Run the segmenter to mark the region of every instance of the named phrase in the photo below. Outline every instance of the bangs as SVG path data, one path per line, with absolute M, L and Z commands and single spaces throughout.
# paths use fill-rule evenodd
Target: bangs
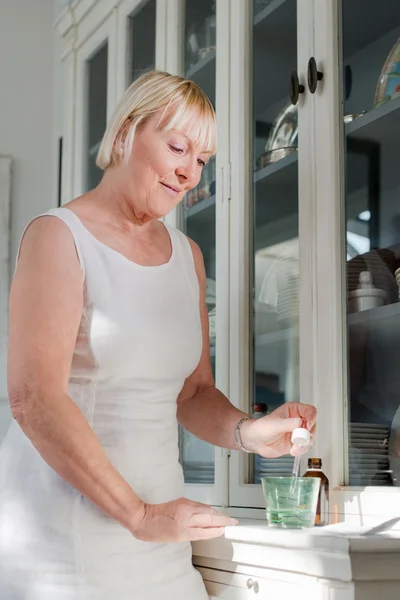
M 190 84 L 190 91 L 186 90 L 186 94 L 179 93 L 173 97 L 164 110 L 159 122 L 158 127 L 163 131 L 177 130 L 185 134 L 192 142 L 200 147 L 202 151 L 207 152 L 212 156 L 216 154 L 216 124 L 215 113 L 211 103 L 208 98 L 193 82 L 185 82 Z

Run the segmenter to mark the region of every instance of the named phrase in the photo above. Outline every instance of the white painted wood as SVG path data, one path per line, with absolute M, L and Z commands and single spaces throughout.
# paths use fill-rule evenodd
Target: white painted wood
M 298 0 L 298 74 L 306 89 L 299 102 L 299 143 L 298 162 L 299 184 L 300 283 L 300 401 L 317 404 L 319 411 L 319 427 L 312 453 L 321 456 L 333 489 L 331 496 L 331 520 L 369 521 L 379 516 L 398 514 L 399 488 L 346 488 L 346 454 L 347 368 L 344 293 L 344 173 L 341 101 L 340 45 L 340 0 Z M 218 298 L 217 337 L 217 385 L 229 395 L 234 404 L 247 411 L 250 403 L 252 358 L 251 345 L 251 249 L 252 145 L 252 3 L 239 0 L 219 0 L 217 4 L 217 110 L 218 136 L 216 213 L 217 219 L 217 292 Z M 63 144 L 62 204 L 82 192 L 85 165 L 86 83 L 85 63 L 101 44 L 108 38 L 108 117 L 126 86 L 127 16 L 145 0 L 73 0 L 55 23 L 64 38 L 63 70 L 65 96 Z M 228 461 L 226 450 L 215 449 L 216 482 L 215 486 L 189 485 L 186 490 L 189 497 L 219 506 L 230 505 L 229 514 L 240 515 L 250 506 L 250 514 L 263 515 L 264 502 L 260 485 L 246 484 L 249 473 L 248 457 L 233 451 Z M 185 0 L 157 0 L 156 29 L 156 67 L 170 72 L 183 74 L 184 62 Z M 314 55 L 325 76 L 313 96 L 307 91 L 306 74 L 308 59 Z M 180 227 L 180 210 L 174 210 L 164 219 L 167 223 Z M 296 223 L 284 221 L 281 226 L 292 230 Z M 280 235 L 275 229 L 267 235 Z
M 7 390 L 7 379 L 6 375 L 7 355 L 8 325 L 8 300 L 10 285 L 11 268 L 10 259 L 10 237 L 11 193 L 12 171 L 12 157 L 0 156 L 0 402 L 5 401 L 8 395 Z
M 218 146 L 216 161 L 216 201 L 215 205 L 217 229 L 216 234 L 216 285 L 217 307 L 216 336 L 216 386 L 229 397 L 229 309 L 230 305 L 229 286 L 229 270 L 230 232 L 229 228 L 230 218 L 230 166 L 229 162 L 230 146 L 229 139 L 230 117 L 230 106 L 229 73 L 226 66 L 230 61 L 230 18 L 231 2 L 227 0 L 218 0 L 217 10 L 216 97 L 217 130 Z M 228 452 L 220 448 L 215 448 L 214 456 L 215 476 L 214 485 L 185 485 L 185 491 L 188 497 L 218 506 L 226 506 L 228 502 Z
M 314 144 L 316 204 L 316 240 L 314 254 L 314 279 L 318 284 L 315 291 L 315 308 L 313 312 L 316 334 L 316 350 L 313 360 L 314 373 L 317 379 L 313 399 L 319 410 L 319 423 L 313 451 L 321 457 L 332 488 L 343 482 L 344 446 L 348 446 L 345 434 L 347 394 L 346 369 L 346 319 L 344 267 L 346 260 L 344 235 L 345 231 L 343 193 L 344 188 L 343 155 L 343 126 L 341 100 L 341 75 L 339 71 L 340 57 L 338 44 L 339 26 L 339 0 L 328 0 L 322 3 L 315 1 L 315 54 L 319 70 L 323 71 L 323 80 L 319 83 L 315 96 L 314 118 L 315 128 Z
M 63 137 L 62 174 L 61 204 L 65 204 L 73 198 L 74 165 L 74 160 L 75 142 L 74 137 L 75 133 L 74 122 L 75 118 L 76 70 L 76 52 L 74 48 L 64 57 L 63 64 L 64 95 L 63 110 Z
M 167 33 L 168 5 L 168 0 L 157 0 L 156 9 L 156 48 L 155 65 L 156 69 L 164 71 L 167 70 L 167 52 L 169 44 Z
M 108 45 L 107 98 L 107 120 L 109 119 L 114 109 L 116 102 L 116 83 L 115 79 L 116 71 L 116 44 L 117 30 L 116 26 L 117 22 L 115 11 L 95 32 L 77 52 L 76 65 L 76 82 L 74 152 L 74 169 L 73 192 L 75 197 L 81 194 L 84 190 L 84 177 L 86 170 L 86 145 L 87 105 L 87 62 L 106 42 Z
M 207 591 L 218 598 L 254 598 L 267 599 L 280 597 L 285 598 L 295 598 L 299 600 L 332 600 L 332 591 L 347 592 L 351 586 L 336 583 L 322 579 L 317 580 L 311 577 L 295 575 L 284 572 L 277 572 L 270 570 L 260 570 L 262 574 L 257 576 L 246 574 L 240 575 L 235 573 L 203 568 L 198 568 L 205 582 Z M 350 596 L 337 596 L 342 599 Z
M 247 412 L 250 404 L 252 358 L 251 353 L 251 307 L 250 302 L 252 251 L 250 234 L 252 230 L 251 199 L 253 191 L 251 167 L 245 169 L 242 165 L 252 165 L 251 137 L 252 91 L 252 35 L 253 25 L 251 11 L 248 5 L 239 1 L 232 3 L 232 11 L 237 10 L 232 19 L 232 101 L 232 161 L 234 177 L 232 184 L 231 235 L 231 343 L 230 347 L 231 397 L 234 403 Z M 298 158 L 299 182 L 300 290 L 299 294 L 300 314 L 300 399 L 304 402 L 309 402 L 315 386 L 313 368 L 314 336 L 312 332 L 313 325 L 311 317 L 313 302 L 314 286 L 311 267 L 314 254 L 315 235 L 311 233 L 312 221 L 311 216 L 315 202 L 312 183 L 312 132 L 313 106 L 312 99 L 305 93 L 299 98 L 299 147 Z M 249 465 L 248 456 L 234 452 L 230 459 L 230 505 L 238 506 L 265 507 L 260 485 L 249 484 Z M 306 69 L 309 56 L 313 53 L 314 41 L 313 0 L 297 2 L 297 60 L 300 83 L 306 84 Z M 250 59 L 243 62 L 243 56 Z M 242 179 L 247 174 L 247 180 Z
M 307 85 L 307 66 L 309 58 L 314 55 L 314 1 L 310 0 L 304 5 L 303 1 L 297 0 L 297 24 L 298 46 L 297 69 L 300 82 L 304 85 L 306 91 L 299 97 L 298 110 L 299 149 L 298 156 L 299 210 L 299 271 L 300 275 L 299 298 L 299 401 L 314 404 L 316 384 L 316 377 L 314 363 L 317 350 L 316 345 L 316 324 L 314 318 L 315 297 L 317 284 L 314 277 L 315 271 L 315 257 L 316 229 L 315 214 L 317 199 L 315 193 L 314 138 L 315 134 L 314 117 L 314 97 L 309 93 Z
M 116 48 L 116 63 L 115 67 L 116 73 L 116 95 L 117 101 L 121 98 L 128 86 L 128 52 L 130 40 L 129 39 L 129 17 L 141 9 L 147 0 L 123 0 L 117 10 L 117 25 Z
M 249 412 L 251 381 L 251 304 L 250 297 L 252 256 L 251 258 L 253 177 L 252 168 L 252 146 L 253 62 L 253 18 L 252 3 L 241 2 L 241 0 L 231 0 L 231 58 L 230 67 L 231 79 L 230 84 L 231 106 L 230 124 L 231 156 L 230 247 L 230 343 L 229 347 L 230 365 L 230 399 L 233 404 L 245 412 Z M 229 462 L 229 503 L 239 507 L 246 501 L 247 506 L 254 506 L 254 493 L 260 494 L 260 486 L 245 486 L 249 456 L 232 450 Z
M 173 74 L 184 75 L 184 66 L 185 46 L 186 42 L 185 35 L 185 0 L 167 0 L 167 17 L 166 40 L 166 69 L 169 73 Z
M 77 46 L 81 45 L 94 33 L 118 6 L 121 0 L 78 0 L 75 2 L 71 2 L 56 20 L 55 25 L 63 38 L 68 33 L 71 28 L 76 27 L 76 40 Z
M 169 73 L 184 76 L 184 49 L 186 41 L 185 38 L 185 0 L 158 0 L 157 9 L 157 35 L 156 62 L 157 68 L 164 69 Z M 182 205 L 177 207 L 164 217 L 164 222 L 173 227 L 181 229 L 183 225 Z M 165 23 L 161 22 L 164 17 Z
M 208 591 L 220 598 L 248 589 L 247 580 L 257 581 L 259 598 L 278 597 L 278 592 L 284 598 L 292 597 L 295 592 L 295 597 L 319 600 L 351 600 L 378 597 L 370 594 L 363 596 L 369 589 L 379 593 L 380 600 L 390 600 L 398 594 L 400 587 L 400 573 L 398 568 L 400 557 L 400 529 L 387 531 L 356 526 L 348 527 L 344 524 L 301 531 L 272 529 L 256 523 L 247 525 L 244 520 L 239 526 L 226 528 L 225 538 L 193 543 L 193 562 L 204 578 Z
M 342 97 L 342 59 L 341 0 L 327 0 L 321 3 L 315 0 L 315 55 L 319 68 L 325 73 L 315 95 L 315 180 L 317 199 L 317 235 L 315 280 L 318 284 L 314 314 L 317 330 L 317 350 L 314 361 L 314 369 L 317 379 L 315 402 L 319 409 L 319 424 L 313 452 L 322 457 L 324 468 L 331 483 L 331 512 L 349 516 L 359 515 L 360 519 L 370 516 L 396 516 L 398 511 L 400 488 L 381 487 L 371 488 L 347 488 L 340 485 L 347 482 L 348 458 L 348 428 L 347 421 L 348 399 L 347 364 L 346 282 L 345 277 L 346 254 L 344 137 Z
M 229 366 L 229 333 L 230 311 L 229 274 L 230 240 L 230 210 L 231 188 L 230 141 L 230 105 L 229 72 L 226 67 L 230 62 L 230 16 L 231 4 L 230 0 L 221 0 L 216 4 L 217 32 L 216 79 L 217 148 L 216 163 L 216 292 L 217 301 L 216 330 L 216 385 L 225 395 L 230 396 Z M 228 451 L 216 447 L 215 454 L 215 496 L 218 506 L 228 506 Z
M 367 487 L 363 488 L 351 487 L 339 487 L 332 490 L 330 496 L 330 512 L 333 520 L 344 520 L 353 521 L 357 517 L 357 522 L 361 525 L 370 521 L 367 517 L 395 518 L 399 516 L 399 497 L 400 489 L 397 487 Z

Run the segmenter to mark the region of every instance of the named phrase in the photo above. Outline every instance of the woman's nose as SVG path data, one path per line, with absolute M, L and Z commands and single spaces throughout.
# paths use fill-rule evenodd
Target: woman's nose
M 183 181 L 191 181 L 195 179 L 196 175 L 196 171 L 195 166 L 192 162 L 185 164 L 181 164 L 177 167 L 176 172 L 179 178 Z

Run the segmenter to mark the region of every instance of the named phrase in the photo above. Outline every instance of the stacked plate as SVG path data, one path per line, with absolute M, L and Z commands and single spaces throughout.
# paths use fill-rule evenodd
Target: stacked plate
M 280 276 L 278 273 L 278 299 L 277 304 L 278 320 L 290 326 L 294 320 L 298 319 L 299 309 L 299 274 L 294 274 L 282 273 Z
M 391 485 L 391 480 L 389 466 L 388 448 L 389 432 L 389 427 L 380 424 L 366 423 L 349 423 L 349 465 L 350 485 L 376 486 L 383 485 Z
M 396 283 L 399 289 L 398 294 L 398 298 L 400 301 L 400 268 L 397 268 L 395 272 Z
M 208 463 L 194 462 L 190 461 L 183 464 L 184 478 L 185 483 L 189 483 L 214 484 L 214 463 Z
M 290 476 L 292 475 L 293 463 L 294 459 L 289 454 L 278 458 L 264 458 L 257 456 L 255 458 L 255 468 L 254 477 L 255 483 L 260 483 L 260 477 L 269 477 Z

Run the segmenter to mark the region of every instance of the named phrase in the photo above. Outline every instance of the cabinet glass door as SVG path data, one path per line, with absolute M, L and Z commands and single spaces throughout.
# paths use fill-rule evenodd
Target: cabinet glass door
M 400 216 L 399 211 L 400 177 L 398 146 L 400 126 L 400 13 L 398 0 L 382 0 L 368 3 L 357 0 L 342 0 L 343 32 L 344 127 L 346 144 L 346 191 L 345 202 L 346 212 L 348 357 L 349 361 L 348 456 L 347 484 L 357 486 L 400 486 L 400 310 L 399 297 L 400 275 Z
M 148 0 L 145 4 L 141 4 L 141 8 L 129 16 L 129 47 L 128 58 L 129 62 L 128 69 L 128 84 L 135 80 L 144 72 L 155 68 L 156 21 L 156 0 Z
M 86 68 L 87 80 L 87 167 L 85 189 L 90 190 L 97 186 L 103 176 L 103 171 L 96 166 L 96 158 L 106 126 L 107 118 L 107 101 L 108 43 L 104 43 L 87 62 Z
M 216 301 L 215 283 L 216 275 L 216 240 L 215 195 L 216 181 L 215 160 L 210 160 L 204 169 L 199 185 L 188 193 L 184 199 L 183 206 L 182 227 L 186 234 L 198 244 L 202 251 L 204 259 L 207 279 L 207 305 L 209 313 L 211 358 L 214 371 L 215 367 L 216 342 L 215 337 Z M 194 81 L 206 92 L 215 108 L 216 36 L 216 0 L 185 0 L 185 76 Z M 186 483 L 195 483 L 214 484 L 214 447 L 202 441 L 181 428 L 180 443 L 180 454 Z
M 286 402 L 299 400 L 299 337 L 298 333 L 299 257 L 298 222 L 298 152 L 297 105 L 292 104 L 289 95 L 289 81 L 291 72 L 297 69 L 297 19 L 296 0 L 254 0 L 253 39 L 253 124 L 254 146 L 253 248 L 251 269 L 253 273 L 253 388 L 251 414 L 260 418 Z M 252 462 L 248 479 L 248 483 L 259 483 L 262 476 L 291 474 L 293 459 L 289 456 L 267 460 L 256 456 Z

